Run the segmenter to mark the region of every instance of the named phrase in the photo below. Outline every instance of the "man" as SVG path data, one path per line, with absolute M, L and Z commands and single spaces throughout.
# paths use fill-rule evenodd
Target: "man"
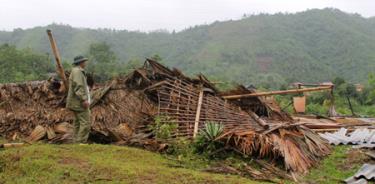
M 70 109 L 74 113 L 75 117 L 74 124 L 74 143 L 87 143 L 88 138 L 90 130 L 90 111 L 89 107 L 91 102 L 91 96 L 90 98 L 89 88 L 87 84 L 86 74 L 84 70 L 86 66 L 88 59 L 82 56 L 78 56 L 74 58 L 73 67 L 70 74 L 69 81 L 69 89 L 67 99 L 66 108 Z

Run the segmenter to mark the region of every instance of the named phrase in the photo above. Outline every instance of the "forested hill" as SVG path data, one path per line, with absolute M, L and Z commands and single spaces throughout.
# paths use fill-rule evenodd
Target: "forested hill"
M 157 53 L 162 58 L 164 63 L 181 68 L 189 73 L 203 73 L 218 79 L 232 80 L 248 84 L 252 83 L 257 84 L 266 82 L 270 85 L 297 81 L 311 82 L 316 81 L 327 81 L 339 75 L 352 82 L 362 82 L 366 80 L 369 72 L 375 72 L 375 18 L 364 18 L 356 14 L 349 14 L 336 9 L 327 9 L 319 10 L 315 9 L 293 14 L 277 14 L 271 15 L 265 14 L 246 16 L 240 20 L 232 21 L 216 22 L 209 25 L 195 26 L 179 32 L 170 33 L 161 31 L 148 33 L 110 30 L 105 28 L 100 30 L 76 28 L 64 25 L 52 25 L 23 30 L 18 28 L 11 32 L 0 32 L 0 44 L 5 43 L 13 44 L 21 48 L 29 48 L 43 53 L 50 52 L 49 44 L 45 31 L 52 28 L 64 60 L 71 60 L 75 55 L 87 53 L 90 43 L 105 42 L 110 45 L 120 61 L 125 62 L 135 59 L 142 60 Z

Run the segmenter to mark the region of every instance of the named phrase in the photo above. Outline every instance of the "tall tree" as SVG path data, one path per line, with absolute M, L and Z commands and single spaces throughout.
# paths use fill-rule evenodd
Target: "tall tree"
M 118 74 L 118 65 L 117 58 L 114 52 L 113 52 L 108 44 L 104 42 L 100 42 L 98 43 L 94 43 L 90 45 L 88 53 L 89 60 L 89 64 L 88 68 L 89 72 L 92 72 L 97 80 L 102 81 L 107 80 L 114 76 Z
M 39 80 L 48 78 L 47 74 L 54 72 L 54 68 L 51 61 L 47 55 L 38 54 L 29 49 L 25 49 L 19 50 L 14 46 L 9 45 L 5 44 L 0 46 L 0 83 L 14 82 L 18 82 L 32 80 Z

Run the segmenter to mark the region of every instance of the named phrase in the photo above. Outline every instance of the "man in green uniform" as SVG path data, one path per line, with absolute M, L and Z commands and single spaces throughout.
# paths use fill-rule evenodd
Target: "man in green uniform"
M 89 107 L 91 102 L 91 96 L 90 98 L 89 88 L 87 84 L 86 74 L 84 70 L 86 66 L 88 59 L 82 56 L 78 56 L 74 58 L 73 67 L 70 74 L 69 81 L 69 89 L 67 99 L 66 108 L 67 108 L 74 112 L 75 117 L 74 124 L 74 142 L 79 143 L 86 143 L 89 135 L 90 129 L 90 111 Z

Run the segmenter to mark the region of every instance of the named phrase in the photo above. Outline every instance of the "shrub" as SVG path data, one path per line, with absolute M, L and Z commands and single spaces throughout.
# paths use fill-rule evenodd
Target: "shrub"
M 205 124 L 205 128 L 199 132 L 199 133 L 194 143 L 195 151 L 199 153 L 202 153 L 210 155 L 214 154 L 216 151 L 224 147 L 224 143 L 219 140 L 218 138 L 223 135 L 224 131 L 224 127 L 222 124 L 215 122 L 206 122 Z
M 160 115 L 162 116 L 156 116 L 154 119 L 154 124 L 149 125 L 149 127 L 152 131 L 157 139 L 162 139 L 164 140 L 169 139 L 178 127 L 178 124 L 168 116 L 164 116 Z

